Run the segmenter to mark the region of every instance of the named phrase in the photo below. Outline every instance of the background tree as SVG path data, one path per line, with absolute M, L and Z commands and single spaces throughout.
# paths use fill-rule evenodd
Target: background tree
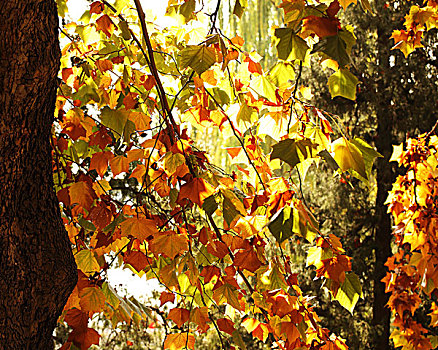
M 58 36 L 58 20 L 56 6 L 53 0 L 37 0 L 23 1 L 16 0 L 3 3 L 0 9 L 0 34 L 2 38 L 0 45 L 0 243 L 0 349 L 49 349 L 53 347 L 52 334 L 58 318 L 77 280 L 76 267 L 64 226 L 61 220 L 58 203 L 53 188 L 53 178 L 50 139 L 56 94 L 60 54 Z

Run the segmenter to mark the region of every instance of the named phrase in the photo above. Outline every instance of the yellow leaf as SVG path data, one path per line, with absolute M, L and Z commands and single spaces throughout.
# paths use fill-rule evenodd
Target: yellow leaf
M 367 180 L 367 177 L 364 160 L 362 155 L 358 148 L 346 139 L 346 138 L 342 137 L 332 143 L 332 149 L 334 153 L 334 157 L 333 157 L 341 169 L 343 171 L 354 170 L 361 176 Z
M 75 255 L 75 258 L 77 266 L 81 271 L 88 275 L 94 272 L 97 272 L 101 270 L 100 266 L 95 257 L 93 252 L 92 251 L 87 249 L 83 249 Z
M 164 343 L 164 349 L 176 350 L 185 349 L 185 348 L 190 349 L 194 349 L 195 339 L 194 335 L 190 333 L 178 333 L 174 334 L 168 334 Z

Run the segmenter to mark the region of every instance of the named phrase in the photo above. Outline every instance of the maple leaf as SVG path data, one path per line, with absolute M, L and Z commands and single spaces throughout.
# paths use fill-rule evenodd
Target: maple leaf
M 150 219 L 134 217 L 126 220 L 122 222 L 120 226 L 121 228 L 122 236 L 132 236 L 136 238 L 142 242 L 151 235 L 157 234 L 158 232 L 155 221 Z
M 324 38 L 330 36 L 335 36 L 338 32 L 339 28 L 339 21 L 335 18 L 331 18 L 312 16 L 307 16 L 303 21 L 303 25 L 302 32 L 311 32 L 317 34 L 319 38 Z
M 216 51 L 212 48 L 205 45 L 193 46 L 195 45 L 189 45 L 181 51 L 181 64 L 182 68 L 191 67 L 200 75 L 211 67 L 216 61 Z
M 80 270 L 87 274 L 87 273 L 91 273 L 95 272 L 100 271 L 100 266 L 95 257 L 93 252 L 92 251 L 87 249 L 83 249 L 75 255 L 76 264 Z
M 175 299 L 175 294 L 171 292 L 165 291 L 163 291 L 160 295 L 160 299 L 159 297 L 160 303 L 160 307 L 169 302 L 173 303 Z
M 215 191 L 214 187 L 205 180 L 201 178 L 196 178 L 189 182 L 183 185 L 180 190 L 177 201 L 180 203 L 184 199 L 189 199 L 193 202 L 201 206 L 206 198 L 212 195 Z
M 99 345 L 100 336 L 96 330 L 86 327 L 88 328 L 82 329 L 75 329 L 69 334 L 68 341 L 72 342 L 82 350 L 87 350 L 93 345 Z
M 115 157 L 111 151 L 105 151 L 103 152 L 98 152 L 94 154 L 93 155 L 90 162 L 89 169 L 91 170 L 95 169 L 101 178 L 102 177 L 103 177 L 108 167 L 108 163 Z
M 106 300 L 105 296 L 101 289 L 96 287 L 88 287 L 82 289 L 79 294 L 80 298 L 80 302 L 81 310 L 85 312 L 90 312 L 94 313 L 102 311 Z
M 226 283 L 214 290 L 213 295 L 213 299 L 220 305 L 224 303 L 226 303 L 238 310 L 242 310 L 238 299 L 238 293 L 235 287 L 230 284 Z
M 197 307 L 192 310 L 190 316 L 190 321 L 198 325 L 199 329 L 203 330 L 202 331 L 202 332 L 206 332 L 209 328 L 210 326 L 206 323 L 209 322 L 208 309 L 207 307 Z
M 238 267 L 245 269 L 254 273 L 255 271 L 259 269 L 262 264 L 257 256 L 256 252 L 251 248 L 245 250 L 241 250 L 235 254 L 235 258 L 233 264 Z
M 186 349 L 184 348 L 190 349 L 194 349 L 195 339 L 194 335 L 190 333 L 182 333 L 168 334 L 164 342 L 164 349 L 177 350 Z
M 123 172 L 128 172 L 129 170 L 129 160 L 125 155 L 121 155 L 119 156 L 114 157 L 109 161 L 110 167 L 111 165 L 111 170 L 114 176 L 119 174 Z
M 147 267 L 151 265 L 151 263 L 148 258 L 143 252 L 131 250 L 128 255 L 127 253 L 124 257 L 123 260 L 126 264 L 130 264 L 136 270 L 139 272 L 143 270 Z
M 96 20 L 96 24 L 97 30 L 101 30 L 102 31 L 106 34 L 108 38 L 111 37 L 111 36 L 114 31 L 116 27 L 108 15 L 104 14 L 106 15 L 103 15 Z
M 167 231 L 159 234 L 155 234 L 153 239 L 151 243 L 151 251 L 157 254 L 163 254 L 167 256 L 172 259 L 178 254 L 182 254 L 188 250 L 188 241 L 187 237 L 181 234 L 178 234 L 172 231 Z
M 104 7 L 104 5 L 103 3 L 99 1 L 96 1 L 91 4 L 90 5 L 90 11 L 89 9 L 90 15 L 94 13 L 99 14 L 103 11 Z
M 90 211 L 91 205 L 92 207 L 93 202 L 97 197 L 94 191 L 88 182 L 82 181 L 78 181 L 80 182 L 73 183 L 68 189 L 70 197 L 70 204 L 78 204 L 82 207 L 88 211 Z
M 219 329 L 231 335 L 232 335 L 235 330 L 234 326 L 234 322 L 233 322 L 230 320 L 225 318 L 221 318 L 216 321 Z
M 172 309 L 171 309 L 167 317 L 168 319 L 172 320 L 176 324 L 178 328 L 181 328 L 183 324 L 189 320 L 190 312 L 189 310 L 182 308 L 174 308 Z

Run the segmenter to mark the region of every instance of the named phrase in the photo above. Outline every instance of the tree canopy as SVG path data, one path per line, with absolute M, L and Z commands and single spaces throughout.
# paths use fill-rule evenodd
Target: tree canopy
M 100 334 L 89 325 L 94 315 L 103 314 L 115 328 L 120 324 L 162 323 L 165 331 L 164 349 L 194 349 L 195 340 L 209 333 L 216 333 L 221 348 L 246 348 L 246 336 L 279 349 L 348 349 L 345 340 L 322 326 L 312 300 L 299 288 L 303 272 L 297 269 L 295 247 L 305 247 L 307 269 L 312 269 L 332 299 L 351 313 L 363 294 L 360 280 L 337 232 L 326 233 L 302 189 L 310 168 L 316 173 L 327 169 L 349 189 L 360 184 L 373 187 L 373 161 L 382 156 L 371 143 L 353 134 L 340 117 L 312 101 L 302 72 L 312 66 L 324 67 L 331 99 L 354 102 L 363 83 L 350 58 L 358 37 L 344 14 L 354 6 L 362 6 L 362 16 L 377 15 L 368 0 L 331 0 L 325 1 L 283 0 L 278 3 L 283 23 L 260 35 L 260 40 L 271 41 L 276 58 L 272 67 L 266 67 L 261 54 L 243 49 L 246 38 L 219 27 L 219 23 L 253 15 L 248 0 L 234 0 L 227 14 L 220 1 L 168 0 L 167 13 L 176 24 L 164 27 L 155 23 L 153 16 L 143 11 L 140 0 L 93 1 L 78 22 L 63 21 L 60 34 L 63 41 L 59 87 L 52 135 L 54 183 L 78 270 L 78 282 L 66 304 L 60 320 L 72 328 L 62 349 L 86 349 L 99 342 Z M 391 294 L 388 306 L 393 314 L 393 343 L 405 349 L 433 349 L 438 338 L 427 330 L 437 324 L 438 308 L 434 300 L 429 306 L 431 321 L 421 325 L 413 316 L 423 300 L 433 301 L 437 279 L 436 243 L 437 225 L 437 175 L 436 136 L 431 132 L 396 148 L 391 160 L 399 162 L 408 171 L 398 178 L 387 200 L 394 219 L 397 252 L 387 263 L 386 291 Z M 432 0 L 420 6 L 412 5 L 401 30 L 393 31 L 394 47 L 407 57 L 421 45 L 422 34 L 435 28 L 438 18 L 438 4 Z M 162 286 L 159 308 L 147 306 L 133 298 L 124 297 L 108 282 L 107 271 L 116 264 L 148 279 L 157 279 Z M 217 144 L 207 148 L 203 139 L 215 132 Z M 67 9 L 65 0 L 57 0 L 59 15 L 65 17 Z

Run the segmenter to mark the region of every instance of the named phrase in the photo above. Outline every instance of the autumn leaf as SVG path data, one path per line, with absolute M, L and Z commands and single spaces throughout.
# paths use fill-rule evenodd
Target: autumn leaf
M 186 333 L 180 333 L 168 334 L 164 342 L 164 349 L 176 350 L 187 349 L 194 349 L 195 342 L 195 338 L 193 334 L 185 332 Z
M 159 300 L 160 300 L 160 307 L 169 302 L 173 303 L 175 299 L 175 294 L 171 292 L 166 291 L 162 291 L 164 292 L 161 292 Z
M 312 32 L 318 35 L 318 37 L 323 38 L 330 36 L 333 36 L 337 34 L 339 29 L 338 28 L 339 22 L 336 18 L 332 18 L 312 16 L 307 16 L 303 21 L 303 27 L 302 32 Z
M 96 313 L 102 311 L 106 300 L 105 296 L 101 289 L 96 287 L 88 287 L 82 289 L 79 294 L 80 298 L 80 302 L 81 310 L 85 312 L 89 312 Z
M 86 327 L 88 328 L 82 329 L 75 329 L 69 334 L 68 341 L 72 342 L 82 350 L 87 350 L 93 345 L 99 345 L 100 336 L 96 330 Z
M 139 272 L 143 270 L 151 264 L 148 258 L 143 252 L 139 251 L 134 251 L 134 250 L 129 252 L 129 253 L 125 255 L 123 260 L 125 264 L 130 264 L 136 270 Z
M 226 303 L 238 310 L 242 309 L 241 308 L 238 298 L 238 294 L 235 287 L 227 283 L 226 283 L 214 290 L 213 295 L 213 299 L 220 305 L 224 303 Z
M 337 96 L 341 96 L 347 98 L 351 100 L 356 100 L 356 87 L 359 81 L 352 73 L 345 69 L 342 68 L 330 76 L 328 82 L 330 93 L 333 98 Z
M 96 259 L 94 254 L 91 250 L 85 249 L 83 249 L 75 255 L 75 258 L 78 269 L 79 269 L 86 274 L 91 274 L 91 273 L 100 271 L 100 266 Z
M 113 153 L 109 151 L 105 151 L 103 152 L 98 152 L 94 154 L 93 155 L 91 159 L 89 169 L 91 170 L 95 169 L 101 178 L 102 178 L 106 171 L 107 170 L 109 161 L 113 159 L 114 157 Z
M 209 328 L 210 326 L 206 323 L 210 320 L 209 318 L 208 311 L 207 307 L 197 307 L 192 310 L 190 316 L 190 322 L 192 322 L 198 325 L 199 329 L 200 329 L 204 332 L 206 332 Z
M 123 236 L 132 236 L 136 238 L 142 242 L 148 237 L 152 235 L 152 236 L 158 233 L 157 227 L 155 221 L 148 219 L 144 218 L 132 217 L 134 218 L 129 218 L 122 222 L 120 226 L 121 230 Z
M 216 53 L 214 49 L 205 45 L 201 45 L 197 46 L 190 45 L 181 51 L 181 68 L 185 68 L 190 67 L 195 70 L 198 75 L 200 75 L 211 67 L 216 61 Z
M 172 320 L 176 324 L 178 328 L 181 328 L 183 324 L 189 320 L 190 312 L 189 310 L 182 308 L 174 308 L 172 309 L 171 309 L 167 317 L 168 319 Z
M 340 167 L 342 171 L 354 170 L 361 176 L 366 179 L 367 177 L 364 159 L 361 152 L 359 150 L 354 144 L 343 137 L 342 137 L 331 143 L 331 146 L 334 153 L 333 157 L 337 163 Z
M 187 238 L 183 235 L 170 231 L 162 233 L 155 234 L 153 239 L 151 243 L 151 249 L 154 253 L 159 254 L 163 254 L 167 256 L 172 259 L 178 254 L 182 254 L 188 250 L 188 242 Z
M 106 15 L 103 15 L 96 20 L 96 24 L 97 30 L 103 31 L 109 39 L 111 36 L 114 31 L 116 27 L 108 15 L 104 14 Z
M 183 185 L 180 190 L 177 202 L 181 202 L 185 199 L 190 199 L 194 203 L 198 204 L 201 207 L 205 199 L 213 194 L 215 190 L 213 186 L 211 185 L 205 180 L 201 178 L 196 178 L 191 181 Z

